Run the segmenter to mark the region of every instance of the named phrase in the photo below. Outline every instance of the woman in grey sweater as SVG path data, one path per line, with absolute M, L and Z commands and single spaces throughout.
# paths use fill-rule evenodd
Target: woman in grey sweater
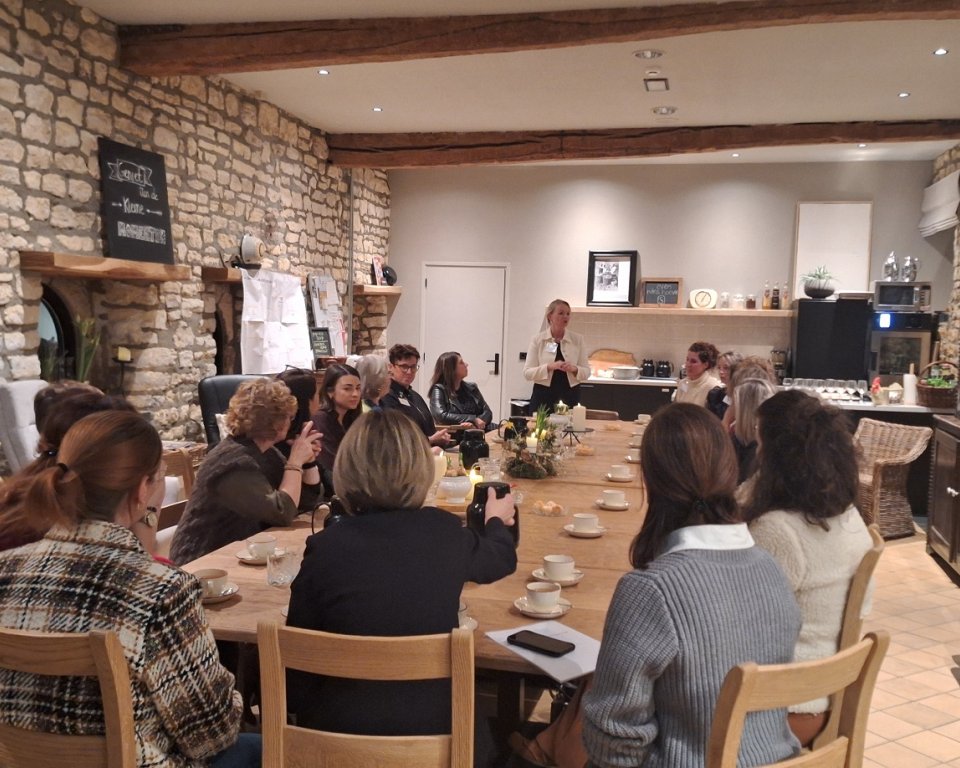
M 621 578 L 609 608 L 593 686 L 584 695 L 584 742 L 592 764 L 600 767 L 695 768 L 702 767 L 716 700 L 724 677 L 732 667 L 747 660 L 765 664 L 791 662 L 800 623 L 799 609 L 782 571 L 765 551 L 755 546 L 736 506 L 737 463 L 728 436 L 715 416 L 699 406 L 681 403 L 668 406 L 652 419 L 644 435 L 641 466 L 649 493 L 649 510 L 630 551 L 635 570 Z M 798 752 L 798 743 L 789 730 L 784 709 L 752 715 L 745 724 L 740 757 L 743 767 L 778 762 Z

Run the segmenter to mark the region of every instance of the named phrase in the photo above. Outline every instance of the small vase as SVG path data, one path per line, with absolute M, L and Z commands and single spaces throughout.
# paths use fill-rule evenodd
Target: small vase
M 465 475 L 450 477 L 445 477 L 440 480 L 438 488 L 438 496 L 443 496 L 449 503 L 463 503 L 466 499 L 472 488 L 472 484 L 470 478 Z
M 804 293 L 809 297 L 813 299 L 823 299 L 827 298 L 833 294 L 835 289 L 830 281 L 824 280 L 812 280 L 804 283 Z

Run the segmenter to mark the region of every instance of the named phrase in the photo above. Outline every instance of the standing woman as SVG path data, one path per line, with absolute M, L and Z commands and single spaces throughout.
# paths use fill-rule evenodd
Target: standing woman
M 464 380 L 468 373 L 468 366 L 459 353 L 453 351 L 442 353 L 437 359 L 430 391 L 430 409 L 436 423 L 443 425 L 462 424 L 485 430 L 491 430 L 492 412 L 479 390 L 477 384 Z
M 335 458 L 341 442 L 346 432 L 362 412 L 360 376 L 356 369 L 349 365 L 334 363 L 326 368 L 321 388 L 321 399 L 320 408 L 313 420 L 314 427 L 322 434 L 322 450 L 319 457 L 325 487 L 331 494 L 335 492 L 333 486 L 333 470 Z
M 589 378 L 590 370 L 583 338 L 580 334 L 567 330 L 571 314 L 570 304 L 557 298 L 548 305 L 546 313 L 547 328 L 534 336 L 528 349 L 524 369 L 524 377 L 533 384 L 530 406 L 531 413 L 535 413 L 540 406 L 544 405 L 551 409 L 560 401 L 572 406 L 580 403 L 579 383 Z
M 846 414 L 797 389 L 777 393 L 759 407 L 759 436 L 758 469 L 744 511 L 757 544 L 770 552 L 783 569 L 800 605 L 802 624 L 792 660 L 800 662 L 823 658 L 836 653 L 850 581 L 866 551 L 873 546 L 870 535 L 855 505 L 858 481 L 856 450 Z M 809 744 L 826 720 L 827 698 L 791 707 L 790 724 L 802 745 Z
M 755 545 L 734 501 L 737 467 L 730 440 L 718 419 L 702 407 L 674 403 L 655 414 L 644 434 L 641 466 L 649 497 L 649 509 L 629 553 L 635 570 L 621 577 L 608 610 L 593 686 L 584 694 L 583 741 L 592 764 L 604 768 L 641 765 L 646 768 L 703 766 L 717 697 L 727 672 L 739 663 L 780 664 L 791 660 L 801 618 L 786 578 L 769 553 Z M 775 763 L 795 754 L 799 748 L 787 725 L 784 709 L 752 714 L 745 723 L 740 751 L 743 766 Z
M 26 517 L 43 519 L 45 534 L 39 541 L 0 554 L 0 619 L 6 628 L 43 632 L 85 632 L 108 629 L 117 633 L 130 671 L 137 766 L 259 765 L 259 738 L 245 733 L 238 742 L 242 705 L 231 674 L 222 665 L 200 601 L 201 587 L 193 575 L 153 560 L 138 539 L 137 529 L 156 525 L 147 505 L 164 483 L 161 442 L 156 430 L 135 412 L 107 411 L 86 416 L 71 427 L 63 439 L 55 461 L 41 471 L 21 474 L 4 484 L 0 497 L 0 530 Z M 95 678 L 71 678 L 69 683 L 41 675 L 4 673 L 0 678 L 0 721 L 21 727 L 69 735 L 103 734 L 103 713 L 99 686 Z M 240 755 L 253 747 L 246 761 Z
M 697 341 L 692 344 L 688 351 L 685 362 L 686 377 L 680 380 L 677 387 L 675 401 L 690 403 L 706 407 L 709 392 L 720 384 L 720 380 L 712 372 L 716 365 L 718 357 L 718 350 L 712 343 L 701 341 Z

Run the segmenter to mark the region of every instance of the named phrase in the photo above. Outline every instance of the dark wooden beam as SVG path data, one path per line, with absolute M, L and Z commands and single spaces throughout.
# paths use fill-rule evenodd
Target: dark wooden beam
M 960 120 L 946 119 L 908 122 L 868 122 L 709 126 L 568 131 L 537 131 L 458 133 L 334 134 L 327 136 L 330 162 L 341 167 L 358 168 L 399 168 L 519 163 L 587 159 L 615 159 L 649 157 L 766 147 L 823 144 L 839 144 L 942 140 L 960 140 Z
M 121 65 L 144 76 L 206 75 L 373 62 L 384 62 L 661 39 L 710 32 L 820 23 L 890 20 L 943 20 L 960 18 L 960 3 L 956 0 L 736 0 L 720 3 L 707 2 L 658 6 L 476 16 L 344 19 L 291 22 L 154 26 L 120 26 Z

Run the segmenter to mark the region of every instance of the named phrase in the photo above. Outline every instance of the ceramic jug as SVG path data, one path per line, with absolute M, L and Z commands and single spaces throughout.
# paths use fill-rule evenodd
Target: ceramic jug
M 503 482 L 479 482 L 474 487 L 474 495 L 472 503 L 466 508 L 466 526 L 483 536 L 485 529 L 485 510 L 489 488 L 494 488 L 497 498 L 504 498 L 510 491 L 510 484 Z M 513 537 L 515 548 L 519 543 L 519 508 L 514 504 L 514 525 L 507 528 Z
M 669 378 L 673 375 L 674 367 L 671 362 L 665 360 L 661 360 L 657 362 L 656 371 L 656 377 Z
M 656 375 L 656 371 L 653 359 L 643 359 L 641 366 L 641 375 L 644 377 L 653 377 Z
M 484 431 L 480 429 L 467 429 L 460 444 L 460 449 L 461 463 L 464 469 L 472 468 L 480 458 L 485 458 L 489 457 L 489 447 L 484 438 Z

